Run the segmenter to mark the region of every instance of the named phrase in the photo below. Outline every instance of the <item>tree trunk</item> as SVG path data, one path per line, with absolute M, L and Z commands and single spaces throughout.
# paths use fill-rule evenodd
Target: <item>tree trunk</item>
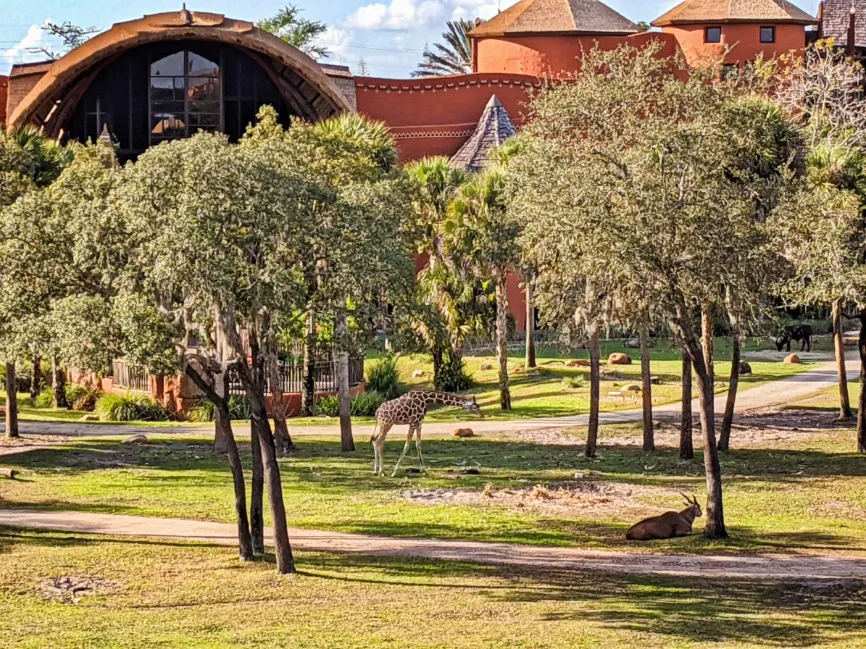
M 682 370 L 681 424 L 680 440 L 679 447 L 679 456 L 683 459 L 691 459 L 694 457 L 692 428 L 692 381 L 691 360 L 687 350 L 683 347 Z
M 41 392 L 42 382 L 41 355 L 35 353 L 32 357 L 32 377 L 30 391 L 31 399 L 36 399 Z
M 639 332 L 642 384 L 642 411 L 643 445 L 643 451 L 655 451 L 654 435 L 652 393 L 650 360 L 648 316 L 644 315 L 641 320 Z
M 355 448 L 352 431 L 351 414 L 351 402 L 349 368 L 349 355 L 347 350 L 348 342 L 348 325 L 345 312 L 341 311 L 337 314 L 335 325 L 335 335 L 338 345 L 338 361 L 337 365 L 338 391 L 338 401 L 341 441 L 341 451 L 346 452 L 353 452 Z
M 224 454 L 229 452 L 229 437 L 233 437 L 230 414 L 228 404 L 228 373 L 224 372 L 214 376 L 214 384 L 213 388 L 216 399 L 212 399 L 215 408 L 214 417 L 215 433 L 213 449 L 216 454 Z M 189 371 L 196 372 L 191 367 Z M 246 514 L 244 514 L 244 520 L 246 520 Z M 197 384 L 199 383 L 193 379 Z
M 590 392 L 590 408 L 587 437 L 585 452 L 585 457 L 595 457 L 596 452 L 599 422 L 600 378 L 600 350 L 599 335 L 597 329 L 593 329 L 589 343 L 591 391 Z
M 433 369 L 433 381 L 435 389 L 441 389 L 442 377 L 442 371 L 444 363 L 444 355 L 442 342 L 437 331 L 432 334 L 435 336 L 431 350 Z
M 526 345 L 525 350 L 525 368 L 536 368 L 535 330 L 534 283 L 532 277 L 526 281 L 525 293 L 526 307 L 525 336 Z
M 508 306 L 506 287 L 506 276 L 504 272 L 496 272 L 494 279 L 495 283 L 496 315 L 495 331 L 498 366 L 498 384 L 500 395 L 500 405 L 503 412 L 512 410 L 508 376 L 508 356 L 507 352 L 508 332 L 507 322 Z
M 5 418 L 6 438 L 19 438 L 18 410 L 17 395 L 17 379 L 15 362 L 11 361 L 7 361 L 6 366 L 6 393 Z
M 265 549 L 264 540 L 263 505 L 264 479 L 264 470 L 260 439 L 257 433 L 255 419 L 251 423 L 251 445 L 252 473 L 250 511 L 250 524 L 253 550 L 255 554 L 263 554 Z
M 731 316 L 732 340 L 732 364 L 725 409 L 718 444 L 719 451 L 727 451 L 729 447 L 731 431 L 735 408 L 739 377 L 739 370 L 741 354 L 741 344 L 739 330 L 737 321 L 734 316 Z
M 305 336 L 304 357 L 304 379 L 302 389 L 302 395 L 303 407 L 302 411 L 304 416 L 313 416 L 315 412 L 315 376 L 316 354 L 316 330 L 315 315 L 312 303 L 310 303 L 308 311 Z
M 860 361 L 860 378 L 857 420 L 857 442 L 858 452 L 862 453 L 866 453 L 866 310 L 860 310 L 860 317 L 861 326 L 858 341 L 858 349 Z
M 286 455 L 296 448 L 294 444 L 288 429 L 286 413 L 286 405 L 282 390 L 282 377 L 279 370 L 279 361 L 275 341 L 271 338 L 266 354 L 266 363 L 269 380 L 271 400 L 271 408 L 274 426 L 275 449 L 279 455 Z
M 847 376 L 843 338 L 841 311 L 842 309 L 842 300 L 833 301 L 832 312 L 835 357 L 837 366 L 840 402 L 839 419 L 849 419 L 853 417 L 848 390 Z
M 59 358 L 54 354 L 51 359 L 52 363 L 52 383 L 54 408 L 70 408 L 66 398 L 65 387 L 65 375 L 63 371 L 59 366 Z
M 715 383 L 714 366 L 713 324 L 713 309 L 711 303 L 704 303 L 701 308 L 701 342 L 702 350 L 711 383 Z

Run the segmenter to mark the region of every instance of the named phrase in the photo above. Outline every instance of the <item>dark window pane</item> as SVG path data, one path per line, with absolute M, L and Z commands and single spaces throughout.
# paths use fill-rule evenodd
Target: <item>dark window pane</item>
M 239 90 L 239 75 L 240 61 L 234 59 L 230 57 L 226 57 L 227 61 L 223 69 L 223 80 L 225 97 L 237 97 Z
M 705 43 L 721 43 L 721 27 L 707 27 L 705 33 Z
M 209 131 L 214 130 L 218 130 L 220 125 L 220 119 L 219 114 L 208 114 L 194 113 L 190 115 L 190 132 L 192 133 L 199 129 Z
M 170 100 L 174 99 L 173 84 L 171 78 L 152 77 L 150 84 L 151 89 L 150 94 L 151 99 L 156 100 Z
M 236 141 L 243 132 L 240 124 L 239 107 L 237 102 L 233 101 L 226 101 L 224 105 L 225 117 L 225 123 L 224 128 L 229 137 L 232 141 Z
M 151 111 L 153 114 L 163 112 L 170 113 L 176 113 L 183 114 L 184 110 L 184 102 L 180 101 L 153 101 L 151 104 Z
M 220 113 L 220 105 L 218 101 L 212 102 L 206 102 L 190 101 L 189 108 L 190 112 L 213 113 Z
M 220 97 L 220 93 L 219 80 L 211 78 L 189 77 L 189 97 L 191 100 L 204 101 L 219 101 Z
M 180 51 L 169 55 L 151 64 L 151 76 L 184 76 L 184 52 Z
M 760 43 L 775 43 L 775 27 L 760 27 Z
M 193 52 L 190 52 L 188 62 L 188 74 L 191 76 L 200 76 L 219 77 L 219 64 Z

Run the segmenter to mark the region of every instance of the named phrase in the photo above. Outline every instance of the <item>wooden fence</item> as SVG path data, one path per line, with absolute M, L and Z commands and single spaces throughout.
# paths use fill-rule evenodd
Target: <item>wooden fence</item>
M 338 392 L 338 361 L 332 361 L 321 361 L 316 364 L 314 373 L 315 391 L 320 392 Z M 281 388 L 282 393 L 300 393 L 303 389 L 304 368 L 301 364 L 293 365 L 281 364 L 280 368 Z M 349 381 L 351 387 L 361 384 L 364 380 L 364 356 L 349 359 Z M 244 390 L 235 370 L 231 370 L 230 374 L 229 387 L 230 394 L 245 394 Z M 267 392 L 272 391 L 268 380 Z
M 117 359 L 112 362 L 112 374 L 114 387 L 115 386 L 132 390 L 150 392 L 151 388 L 149 378 L 149 374 L 145 368 L 131 366 L 122 360 Z

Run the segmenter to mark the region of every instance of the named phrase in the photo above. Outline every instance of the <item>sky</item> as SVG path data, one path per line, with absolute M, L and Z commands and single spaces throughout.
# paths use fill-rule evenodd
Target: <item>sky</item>
M 347 65 L 356 75 L 364 67 L 371 76 L 405 78 L 416 66 L 426 45 L 439 41 L 446 21 L 459 17 L 488 19 L 517 0 L 342 0 L 318 1 L 312 0 L 296 0 L 295 4 L 302 9 L 304 17 L 325 22 L 329 26 L 321 41 L 332 54 L 322 62 Z M 119 0 L 3 0 L 3 10 L 0 14 L 0 75 L 7 74 L 13 63 L 45 60 L 45 55 L 31 50 L 41 48 L 61 52 L 59 40 L 48 36 L 39 27 L 47 21 L 107 29 L 114 23 L 138 18 L 145 14 L 180 10 L 180 0 L 144 0 L 135 3 Z M 241 0 L 189 0 L 188 9 L 220 13 L 233 18 L 254 21 L 269 17 L 290 0 L 260 0 L 254 3 Z M 679 0 L 607 0 L 606 4 L 635 22 L 650 21 L 676 5 Z M 817 10 L 818 0 L 793 0 L 795 4 L 814 16 Z

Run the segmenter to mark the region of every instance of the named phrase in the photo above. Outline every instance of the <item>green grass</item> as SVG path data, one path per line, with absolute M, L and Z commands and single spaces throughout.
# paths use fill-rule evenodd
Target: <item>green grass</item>
M 725 647 L 826 647 L 852 649 L 866 644 L 863 584 L 818 588 L 795 584 L 768 584 L 757 581 L 681 579 L 547 571 L 401 559 L 298 553 L 299 574 L 289 578 L 277 576 L 270 560 L 239 564 L 231 548 L 153 540 L 103 537 L 0 528 L 0 608 L 4 646 L 26 649 L 96 647 L 198 647 L 206 649 L 237 647 L 363 648 L 392 647 L 470 649 L 647 647 L 689 649 Z M 39 586 L 49 579 L 66 576 L 96 577 L 112 581 L 110 592 L 82 597 L 77 605 L 44 596 Z
M 627 442 L 640 436 L 636 424 L 603 428 L 598 459 L 586 460 L 582 454 L 583 429 L 570 432 L 574 443 L 552 445 L 493 435 L 470 439 L 434 438 L 424 441 L 425 458 L 431 469 L 427 476 L 404 474 L 393 479 L 372 476 L 370 447 L 359 439 L 356 453 L 341 453 L 335 438 L 300 437 L 297 455 L 281 460 L 285 495 L 290 524 L 299 527 L 385 535 L 454 538 L 522 543 L 634 549 L 623 540 L 623 531 L 638 517 L 680 504 L 679 491 L 705 493 L 701 454 L 692 462 L 679 462 L 675 449 L 667 447 L 649 455 Z M 823 552 L 866 552 L 866 463 L 854 451 L 853 430 L 832 428 L 799 440 L 794 438 L 737 449 L 739 432 L 734 431 L 733 450 L 723 455 L 726 516 L 732 539 L 709 543 L 700 534 L 645 549 L 690 552 L 724 551 Z M 231 480 L 224 459 L 214 456 L 205 437 L 153 435 L 148 446 L 121 445 L 111 438 L 85 439 L 3 458 L 3 464 L 21 472 L 21 480 L 2 482 L 2 506 L 43 508 L 190 518 L 228 522 L 233 521 Z M 470 503 L 441 502 L 430 504 L 407 500 L 406 489 L 447 489 L 479 494 L 489 483 L 493 489 L 530 489 L 535 485 L 574 485 L 576 471 L 599 486 L 629 493 L 622 503 L 600 510 L 546 509 L 478 498 Z M 402 435 L 394 435 L 386 447 L 386 469 L 392 467 L 402 445 Z M 479 469 L 477 475 L 463 474 L 467 466 Z M 244 460 L 248 464 L 247 444 L 243 444 Z M 412 455 L 405 466 L 416 466 Z
M 523 366 L 523 356 L 513 356 L 509 358 L 510 377 L 513 411 L 503 412 L 499 407 L 498 374 L 496 369 L 480 370 L 482 364 L 497 368 L 495 356 L 467 357 L 466 362 L 475 384 L 467 393 L 475 396 L 486 417 L 496 420 L 516 420 L 530 418 L 565 416 L 587 412 L 589 407 L 589 384 L 587 367 L 565 367 L 564 361 L 574 358 L 588 358 L 585 349 L 566 353 L 556 347 L 540 346 L 538 350 L 538 370 L 514 373 L 515 369 Z M 603 361 L 613 352 L 626 352 L 633 358 L 632 366 L 606 366 L 604 370 L 619 376 L 603 378 L 601 410 L 613 411 L 639 407 L 637 399 L 606 398 L 607 393 L 618 391 L 621 386 L 640 381 L 640 364 L 637 350 L 625 348 L 619 341 L 604 341 L 601 348 Z M 681 352 L 660 339 L 652 352 L 651 370 L 662 382 L 653 387 L 654 404 L 672 403 L 680 398 Z M 432 388 L 432 364 L 427 354 L 408 354 L 400 357 L 397 364 L 403 388 Z M 810 364 L 787 365 L 780 362 L 749 360 L 754 374 L 740 378 L 741 390 L 807 370 Z M 19 397 L 21 421 L 55 421 L 78 422 L 87 412 L 34 408 L 28 395 L 22 393 Z M 717 337 L 715 343 L 716 391 L 726 391 L 730 370 L 730 340 Z M 428 421 L 463 421 L 468 417 L 463 409 L 434 407 L 428 414 Z M 291 426 L 333 425 L 335 418 L 320 417 L 292 418 Z M 183 426 L 208 428 L 208 423 L 171 422 L 126 422 L 152 428 Z M 743 347 L 747 351 L 767 349 L 767 339 L 749 339 Z M 584 378 L 580 387 L 568 386 L 569 379 Z M 354 420 L 361 424 L 373 422 L 372 417 L 359 417 Z M 419 369 L 425 373 L 423 377 L 412 377 L 413 372 Z M 368 365 L 378 362 L 374 354 L 367 358 Z M 5 396 L 0 395 L 0 405 L 5 404 Z M 238 422 L 241 427 L 248 422 Z

